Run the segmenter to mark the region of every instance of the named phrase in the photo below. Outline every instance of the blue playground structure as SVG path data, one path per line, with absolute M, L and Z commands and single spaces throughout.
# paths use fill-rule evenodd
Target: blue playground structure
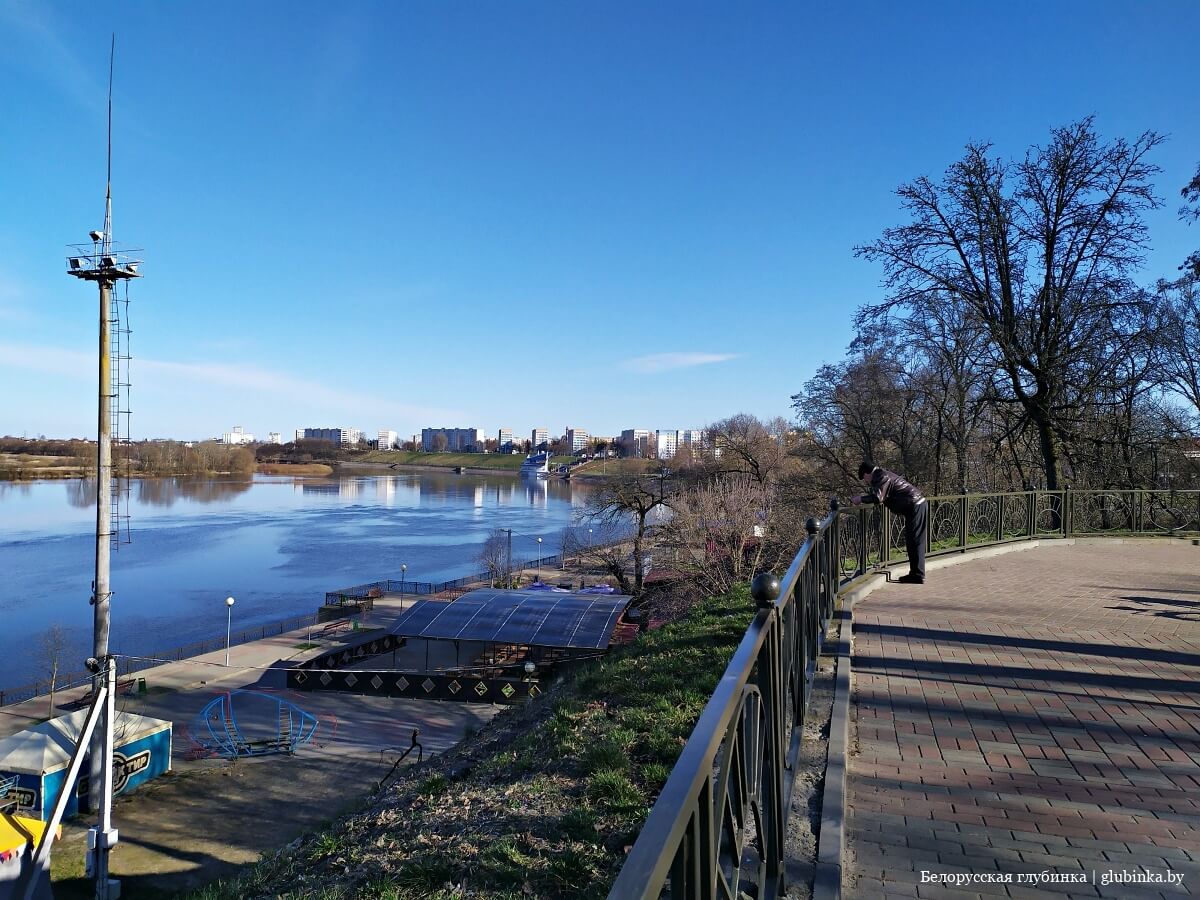
M 298 747 L 311 743 L 319 726 L 318 718 L 282 698 L 258 691 L 238 690 L 219 695 L 207 704 L 196 717 L 193 729 L 193 739 L 206 750 L 217 756 L 232 758 L 281 753 L 294 754 Z

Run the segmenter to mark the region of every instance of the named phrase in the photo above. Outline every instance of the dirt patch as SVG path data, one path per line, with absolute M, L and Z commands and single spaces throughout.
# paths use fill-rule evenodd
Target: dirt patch
M 193 763 L 147 784 L 130 796 L 117 798 L 113 818 L 122 838 L 109 859 L 112 874 L 122 881 L 122 898 L 155 898 L 175 896 L 216 879 L 229 877 L 265 852 L 273 850 L 359 806 L 372 785 L 391 767 L 375 758 L 353 761 L 314 754 L 307 756 L 273 756 L 235 761 L 216 760 Z M 82 876 L 88 822 L 81 820 L 65 825 L 62 840 L 54 848 L 54 889 L 57 898 L 94 897 L 94 882 Z

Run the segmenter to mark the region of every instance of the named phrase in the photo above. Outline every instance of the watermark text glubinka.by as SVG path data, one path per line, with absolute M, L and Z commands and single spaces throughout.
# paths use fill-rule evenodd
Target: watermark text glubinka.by
M 1159 884 L 1171 886 L 1182 886 L 1185 875 L 1168 870 L 1161 872 L 1149 872 L 1138 870 L 1092 870 L 1088 872 L 1052 872 L 1048 870 L 1028 873 L 942 873 L 923 870 L 919 873 L 921 883 L 935 883 L 959 887 L 965 887 L 972 884 L 1088 884 L 1106 886 L 1122 884 Z

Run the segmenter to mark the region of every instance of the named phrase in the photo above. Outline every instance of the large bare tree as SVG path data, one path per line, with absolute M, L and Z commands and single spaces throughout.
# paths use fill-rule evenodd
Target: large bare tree
M 511 571 L 511 561 L 508 551 L 510 544 L 509 535 L 505 530 L 498 528 L 493 528 L 480 549 L 477 559 L 484 567 L 488 574 L 490 583 L 495 586 L 501 581 L 502 577 Z
M 762 485 L 770 483 L 782 470 L 787 453 L 786 438 L 788 427 L 786 420 L 778 418 L 765 422 L 748 413 L 739 413 L 708 425 L 705 429 L 707 440 L 720 454 L 718 465 L 721 471 L 746 473 Z
M 1091 118 L 1054 130 L 1047 146 L 1031 148 L 1020 162 L 990 158 L 990 144 L 974 142 L 938 183 L 925 176 L 899 187 L 898 194 L 911 222 L 887 229 L 877 241 L 857 248 L 858 254 L 883 265 L 888 296 L 872 310 L 876 314 L 903 307 L 913 312 L 944 304 L 959 307 L 985 330 L 991 362 L 1001 374 L 999 400 L 1018 404 L 1036 429 L 1045 483 L 1051 490 L 1059 487 L 1071 417 L 1098 386 L 1120 377 L 1119 365 L 1150 315 L 1150 301 L 1131 279 L 1147 242 L 1142 213 L 1159 205 L 1149 181 L 1158 170 L 1146 157 L 1163 139 L 1151 131 L 1130 142 L 1120 139 L 1105 144 L 1098 137 Z
M 667 479 L 664 471 L 663 475 L 622 476 L 608 480 L 589 494 L 580 520 L 585 524 L 592 523 L 606 534 L 618 534 L 627 535 L 628 544 L 612 544 L 595 550 L 599 560 L 617 581 L 622 592 L 638 596 L 642 594 L 645 577 L 645 555 L 648 537 L 656 510 L 663 506 L 674 486 Z M 625 563 L 627 557 L 623 548 L 632 545 L 632 578 Z

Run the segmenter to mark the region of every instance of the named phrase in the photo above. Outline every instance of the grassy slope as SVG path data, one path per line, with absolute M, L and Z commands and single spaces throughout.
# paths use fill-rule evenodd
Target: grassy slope
M 399 451 L 372 451 L 347 463 L 351 465 L 355 462 L 389 463 L 403 466 L 412 465 L 447 467 L 465 466 L 471 468 L 511 469 L 516 473 L 525 459 L 524 455 L 463 453 L 419 453 Z M 552 465 L 564 464 L 570 461 L 570 457 L 562 456 L 552 458 Z
M 658 460 L 633 458 L 590 461 L 573 471 L 572 475 L 638 475 L 658 472 L 661 464 Z
M 448 755 L 410 769 L 356 814 L 266 860 L 233 883 L 218 883 L 194 894 L 193 899 L 276 897 L 297 900 L 362 897 L 384 900 L 445 900 L 467 897 L 509 900 L 604 897 L 651 806 L 752 616 L 752 606 L 745 589 L 697 604 L 685 617 L 609 655 L 535 702 L 508 711 Z

